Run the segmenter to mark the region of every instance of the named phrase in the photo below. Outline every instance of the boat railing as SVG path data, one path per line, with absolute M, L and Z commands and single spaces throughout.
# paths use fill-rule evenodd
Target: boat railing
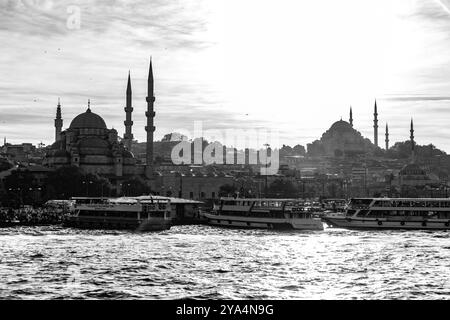
M 117 203 L 76 203 L 75 206 L 75 208 L 85 207 L 92 208 L 102 208 L 113 207 L 117 206 Z

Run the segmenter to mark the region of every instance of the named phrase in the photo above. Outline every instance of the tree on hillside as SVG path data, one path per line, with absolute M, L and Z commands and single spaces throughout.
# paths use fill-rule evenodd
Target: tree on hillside
M 187 136 L 181 134 L 176 132 L 172 133 L 171 133 L 164 135 L 164 136 L 161 140 L 161 142 L 180 141 L 186 141 L 188 140 Z
M 99 176 L 99 175 L 90 173 L 86 174 L 78 167 L 74 166 L 65 166 L 59 168 L 54 171 L 49 173 L 46 186 L 46 197 L 49 199 L 69 199 L 70 197 L 81 196 L 106 196 L 111 195 L 113 188 L 108 179 Z
M 219 195 L 220 197 L 235 196 L 237 191 L 237 189 L 234 185 L 226 184 L 221 186 L 220 185 L 219 191 Z
M 126 196 L 136 196 L 147 195 L 151 193 L 151 189 L 150 188 L 141 177 L 134 177 L 132 178 L 127 180 L 122 183 L 122 194 Z
M 46 197 L 49 199 L 68 199 L 74 196 L 85 196 L 83 189 L 82 183 L 84 176 L 80 168 L 73 166 L 65 166 L 59 168 L 54 171 L 49 173 L 47 180 L 46 189 Z
M 25 204 L 33 204 L 33 200 L 32 191 L 36 188 L 36 183 L 32 174 L 29 170 L 13 170 L 9 176 L 5 177 L 3 182 L 4 186 L 6 199 L 1 202 L 6 202 L 6 205 L 16 207 Z
M 292 155 L 293 151 L 291 147 L 288 145 L 284 145 L 284 143 L 282 147 L 281 147 L 279 152 L 280 156 L 287 156 Z
M 13 166 L 9 161 L 2 159 L 0 159 L 0 172 L 8 170 L 12 168 Z
M 294 146 L 292 150 L 294 155 L 302 155 L 302 156 L 306 155 L 306 151 L 304 146 L 297 144 L 298 145 Z
M 405 159 L 411 156 L 412 149 L 411 146 L 411 141 L 407 140 L 409 141 L 399 142 L 395 143 L 392 147 L 387 150 L 386 154 L 388 158 L 399 159 Z M 417 143 L 414 147 L 416 156 L 424 158 L 430 158 L 432 157 L 446 155 L 445 152 L 437 148 L 433 144 L 423 145 L 417 145 Z
M 299 193 L 299 191 L 297 187 L 290 181 L 289 180 L 277 179 L 269 185 L 268 192 L 268 196 L 272 197 L 285 198 L 294 198 L 298 197 Z

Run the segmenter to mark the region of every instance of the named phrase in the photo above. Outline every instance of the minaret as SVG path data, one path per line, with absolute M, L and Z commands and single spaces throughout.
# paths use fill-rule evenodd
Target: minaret
M 132 129 L 133 122 L 132 119 L 132 114 L 133 110 L 132 105 L 132 95 L 131 84 L 130 73 L 129 71 L 128 80 L 128 81 L 126 93 L 126 106 L 124 110 L 126 114 L 126 120 L 124 121 L 125 129 L 124 139 L 125 145 L 128 150 L 131 150 L 131 146 L 133 138 Z
M 149 73 L 148 78 L 148 93 L 146 98 L 147 106 L 147 110 L 145 114 L 147 118 L 147 125 L 145 129 L 147 133 L 146 158 L 146 174 L 147 178 L 151 178 L 153 171 L 153 134 L 155 130 L 154 121 L 155 114 L 154 109 L 154 103 L 155 99 L 154 94 L 154 83 L 152 65 L 152 60 L 150 59 Z
M 61 114 L 61 107 L 60 100 L 58 97 L 58 102 L 56 114 L 56 117 L 54 121 L 55 129 L 55 141 L 59 141 L 61 136 L 61 132 L 63 124 L 63 122 Z
M 385 147 L 387 151 L 389 148 L 389 136 L 388 125 L 386 122 L 385 138 Z
M 378 117 L 377 108 L 377 104 L 375 99 L 374 112 L 374 143 L 378 148 L 378 122 L 377 115 Z
M 410 132 L 411 150 L 411 162 L 414 163 L 415 161 L 415 147 L 414 134 L 413 123 L 413 119 L 411 118 L 410 128 Z
M 350 107 L 350 113 L 349 122 L 352 127 L 353 127 L 353 120 L 352 111 L 352 107 Z

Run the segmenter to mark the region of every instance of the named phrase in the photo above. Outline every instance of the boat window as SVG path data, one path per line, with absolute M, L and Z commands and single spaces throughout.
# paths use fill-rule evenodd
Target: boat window
M 153 211 L 149 213 L 151 217 L 164 218 L 165 214 L 165 211 Z
M 148 219 L 148 213 L 142 212 L 140 214 L 140 219 Z

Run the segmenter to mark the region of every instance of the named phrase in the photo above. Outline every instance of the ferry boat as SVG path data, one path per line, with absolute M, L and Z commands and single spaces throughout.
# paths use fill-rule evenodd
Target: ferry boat
M 415 229 L 438 230 L 446 230 L 450 229 L 450 198 L 354 198 L 349 201 L 343 213 L 329 213 L 322 217 L 326 224 L 335 227 L 354 229 Z
M 171 225 L 171 211 L 170 200 L 166 199 L 155 199 L 148 197 L 144 200 L 124 197 L 120 198 L 88 198 L 74 197 L 75 203 L 75 207 L 74 211 L 67 215 L 65 220 L 64 225 L 70 227 L 97 229 L 129 229 L 139 231 L 157 231 L 170 229 Z
M 218 204 L 214 204 L 213 210 L 210 214 L 205 212 L 201 214 L 206 218 L 209 225 L 225 227 L 268 229 L 287 230 L 291 229 L 300 230 L 323 230 L 323 224 L 320 218 L 314 217 L 312 212 L 304 210 L 301 200 L 289 199 L 281 199 L 227 198 L 221 198 Z

